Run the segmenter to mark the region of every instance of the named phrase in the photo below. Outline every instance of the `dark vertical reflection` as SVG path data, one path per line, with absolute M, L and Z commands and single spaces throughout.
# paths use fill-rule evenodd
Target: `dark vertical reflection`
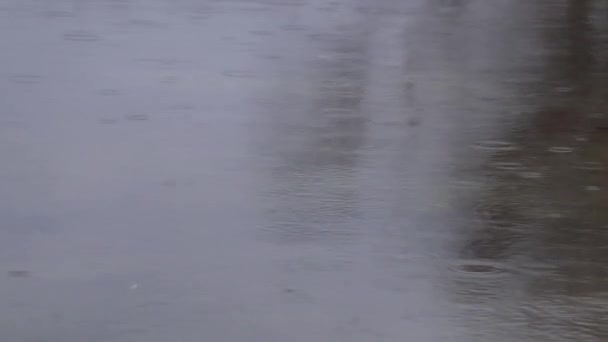
M 308 61 L 314 67 L 304 80 L 299 80 L 298 84 L 309 92 L 292 102 L 287 101 L 279 116 L 274 118 L 272 147 L 276 164 L 271 172 L 271 187 L 276 205 L 272 207 L 270 228 L 273 236 L 283 242 L 330 241 L 335 238 L 344 238 L 354 233 L 348 223 L 357 213 L 357 192 L 356 165 L 364 143 L 368 117 L 364 107 L 367 94 L 368 63 L 369 55 L 370 23 L 368 18 L 359 18 L 353 23 L 337 25 L 328 32 L 313 33 L 310 37 L 315 52 Z M 279 90 L 278 96 L 289 98 L 289 94 Z M 283 75 L 285 83 L 290 84 L 290 75 Z
M 508 81 L 518 96 L 519 110 L 512 114 L 512 128 L 507 136 L 511 147 L 489 152 L 489 158 L 479 171 L 472 171 L 485 182 L 473 203 L 471 225 L 468 237 L 459 253 L 467 261 L 457 267 L 453 275 L 455 299 L 470 306 L 469 315 L 485 325 L 503 325 L 511 338 L 561 341 L 580 340 L 599 341 L 608 336 L 608 317 L 602 311 L 607 305 L 608 277 L 608 197 L 607 158 L 604 152 L 608 147 L 608 134 L 601 126 L 608 109 L 605 104 L 605 89 L 608 84 L 603 61 L 597 57 L 604 53 L 602 39 L 606 34 L 594 18 L 608 14 L 592 0 L 548 2 L 537 3 L 527 15 L 527 24 L 511 34 L 514 41 L 521 35 L 537 35 L 540 45 L 536 53 L 521 61 L 521 65 L 513 70 L 513 75 L 521 75 Z

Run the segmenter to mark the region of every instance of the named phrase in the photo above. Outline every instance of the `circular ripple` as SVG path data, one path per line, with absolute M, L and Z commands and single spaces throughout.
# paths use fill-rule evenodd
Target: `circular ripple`
M 7 272 L 9 276 L 19 278 L 26 278 L 30 276 L 31 275 L 29 271 L 23 270 L 10 270 Z
M 549 152 L 556 153 L 570 153 L 574 151 L 574 149 L 570 147 L 562 146 L 555 146 L 549 148 Z
M 226 70 L 222 72 L 222 75 L 226 77 L 237 78 L 254 78 L 255 76 L 253 72 L 245 70 Z
M 67 40 L 73 41 L 84 42 L 92 42 L 97 41 L 100 39 L 98 35 L 94 33 L 86 31 L 80 30 L 76 31 L 72 31 L 64 33 L 63 38 Z
M 281 28 L 286 31 L 302 31 L 306 30 L 306 27 L 301 25 L 293 24 L 285 24 L 287 25 L 283 25 Z
M 98 120 L 98 122 L 101 124 L 115 124 L 119 121 L 115 119 L 106 118 L 103 118 Z
M 493 168 L 500 170 L 509 171 L 516 171 L 524 169 L 524 167 L 521 163 L 517 162 L 495 162 L 491 164 Z
M 452 182 L 450 186 L 454 189 L 460 191 L 473 191 L 480 190 L 483 186 L 484 183 L 480 181 L 472 180 L 457 180 L 453 182 Z
M 349 82 L 345 81 L 344 81 L 324 80 L 326 81 L 321 82 L 321 87 L 324 89 L 341 90 L 348 89 L 348 88 L 353 86 L 353 84 Z
M 543 174 L 539 172 L 527 171 L 528 172 L 523 172 L 519 173 L 519 176 L 523 178 L 530 179 L 539 179 L 543 177 Z
M 98 91 L 99 94 L 105 96 L 115 96 L 120 95 L 120 91 L 119 91 L 115 89 L 111 89 L 107 88 L 109 89 L 102 89 Z
M 510 151 L 518 149 L 518 147 L 514 144 L 510 142 L 506 141 L 492 140 L 485 140 L 487 141 L 482 141 L 475 144 L 474 147 L 481 150 L 504 151 Z
M 326 117 L 333 118 L 349 118 L 353 116 L 353 110 L 346 108 L 324 108 L 323 110 L 322 108 L 322 112 Z
M 21 84 L 36 84 L 41 82 L 43 78 L 42 77 L 42 76 L 31 74 L 14 74 L 9 76 L 10 81 L 14 83 Z
M 573 91 L 573 88 L 571 87 L 563 86 L 561 87 L 556 87 L 555 90 L 556 92 L 563 93 L 568 93 Z
M 271 36 L 273 33 L 271 31 L 265 30 L 250 30 L 249 33 L 256 36 Z
M 600 119 L 604 117 L 604 114 L 602 113 L 593 113 L 592 115 L 591 113 L 591 118 L 596 119 Z
M 576 168 L 581 170 L 596 171 L 601 171 L 605 169 L 603 164 L 599 162 L 589 161 L 585 162 L 584 162 L 577 164 Z
M 507 276 L 512 273 L 513 273 L 511 268 L 504 264 L 499 262 L 484 260 L 460 260 L 451 264 L 450 269 L 460 275 L 473 278 L 498 278 Z
M 149 115 L 145 114 L 128 114 L 130 115 L 126 115 L 126 119 L 130 121 L 144 121 L 149 120 Z
M 75 13 L 67 11 L 55 10 L 49 10 L 51 11 L 46 11 L 41 13 L 42 18 L 43 17 L 50 18 L 65 18 L 74 17 Z

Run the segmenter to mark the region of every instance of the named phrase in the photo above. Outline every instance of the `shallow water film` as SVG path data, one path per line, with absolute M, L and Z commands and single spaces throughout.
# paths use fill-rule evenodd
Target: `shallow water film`
M 608 2 L 597 0 L 0 0 L 0 341 L 13 342 L 405 342 L 546 342 L 608 340 Z

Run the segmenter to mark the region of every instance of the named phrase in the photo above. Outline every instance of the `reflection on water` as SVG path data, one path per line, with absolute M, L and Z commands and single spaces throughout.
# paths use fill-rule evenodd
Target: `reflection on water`
M 310 88 L 312 101 L 299 108 L 286 108 L 287 112 L 279 113 L 280 117 L 273 117 L 273 135 L 280 134 L 270 141 L 268 148 L 278 155 L 270 173 L 269 186 L 271 199 L 278 202 L 271 210 L 272 219 L 269 228 L 282 240 L 297 242 L 313 239 L 321 243 L 341 236 L 345 237 L 354 233 L 351 219 L 356 216 L 358 191 L 356 175 L 357 162 L 364 144 L 368 114 L 365 108 L 370 65 L 368 65 L 372 22 L 366 22 L 364 17 L 353 19 L 351 23 L 341 25 L 332 32 L 323 32 L 318 35 L 324 39 L 311 45 L 315 53 L 323 57 L 309 62 L 314 64 L 314 74 L 307 76 L 305 86 Z M 284 96 L 280 90 L 275 96 Z M 286 82 L 291 75 L 285 74 Z
M 483 1 L 479 0 L 197 1 L 0 1 L 0 156 L 0 214 L 4 221 L 0 233 L 0 300 L 6 305 L 0 317 L 0 337 L 8 341 L 279 341 L 602 341 L 608 338 L 608 68 L 608 7 L 603 0 Z
M 608 138 L 596 114 L 608 111 L 603 84 L 607 82 L 606 65 L 598 57 L 604 48 L 599 48 L 605 33 L 592 19 L 596 14 L 593 1 L 570 1 L 542 5 L 542 25 L 534 24 L 544 44 L 543 62 L 536 75 L 518 86 L 533 92 L 521 102 L 525 105 L 509 138 L 521 148 L 496 154 L 488 160 L 488 167 L 478 171 L 478 175 L 485 178 L 486 185 L 475 202 L 476 223 L 461 253 L 466 258 L 507 265 L 512 276 L 480 284 L 473 276 L 469 282 L 456 281 L 458 300 L 476 299 L 471 312 L 484 327 L 502 322 L 506 340 L 601 340 L 608 335 L 606 316 L 600 313 L 606 307 L 608 242 L 605 189 L 607 178 L 602 166 L 606 162 L 605 153 L 596 152 L 607 147 Z M 519 176 L 510 168 L 506 169 L 495 165 L 516 165 L 528 173 Z M 490 310 L 475 313 L 479 305 Z M 527 177 L 533 173 L 540 177 Z

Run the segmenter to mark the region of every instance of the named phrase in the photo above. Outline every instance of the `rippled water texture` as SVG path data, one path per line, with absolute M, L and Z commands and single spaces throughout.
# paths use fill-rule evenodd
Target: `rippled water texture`
M 366 342 L 441 341 L 470 342 L 607 341 L 608 331 L 608 4 L 600 0 L 91 0 L 0 0 L 0 302 L 0 342 L 189 342 L 212 341 Z

